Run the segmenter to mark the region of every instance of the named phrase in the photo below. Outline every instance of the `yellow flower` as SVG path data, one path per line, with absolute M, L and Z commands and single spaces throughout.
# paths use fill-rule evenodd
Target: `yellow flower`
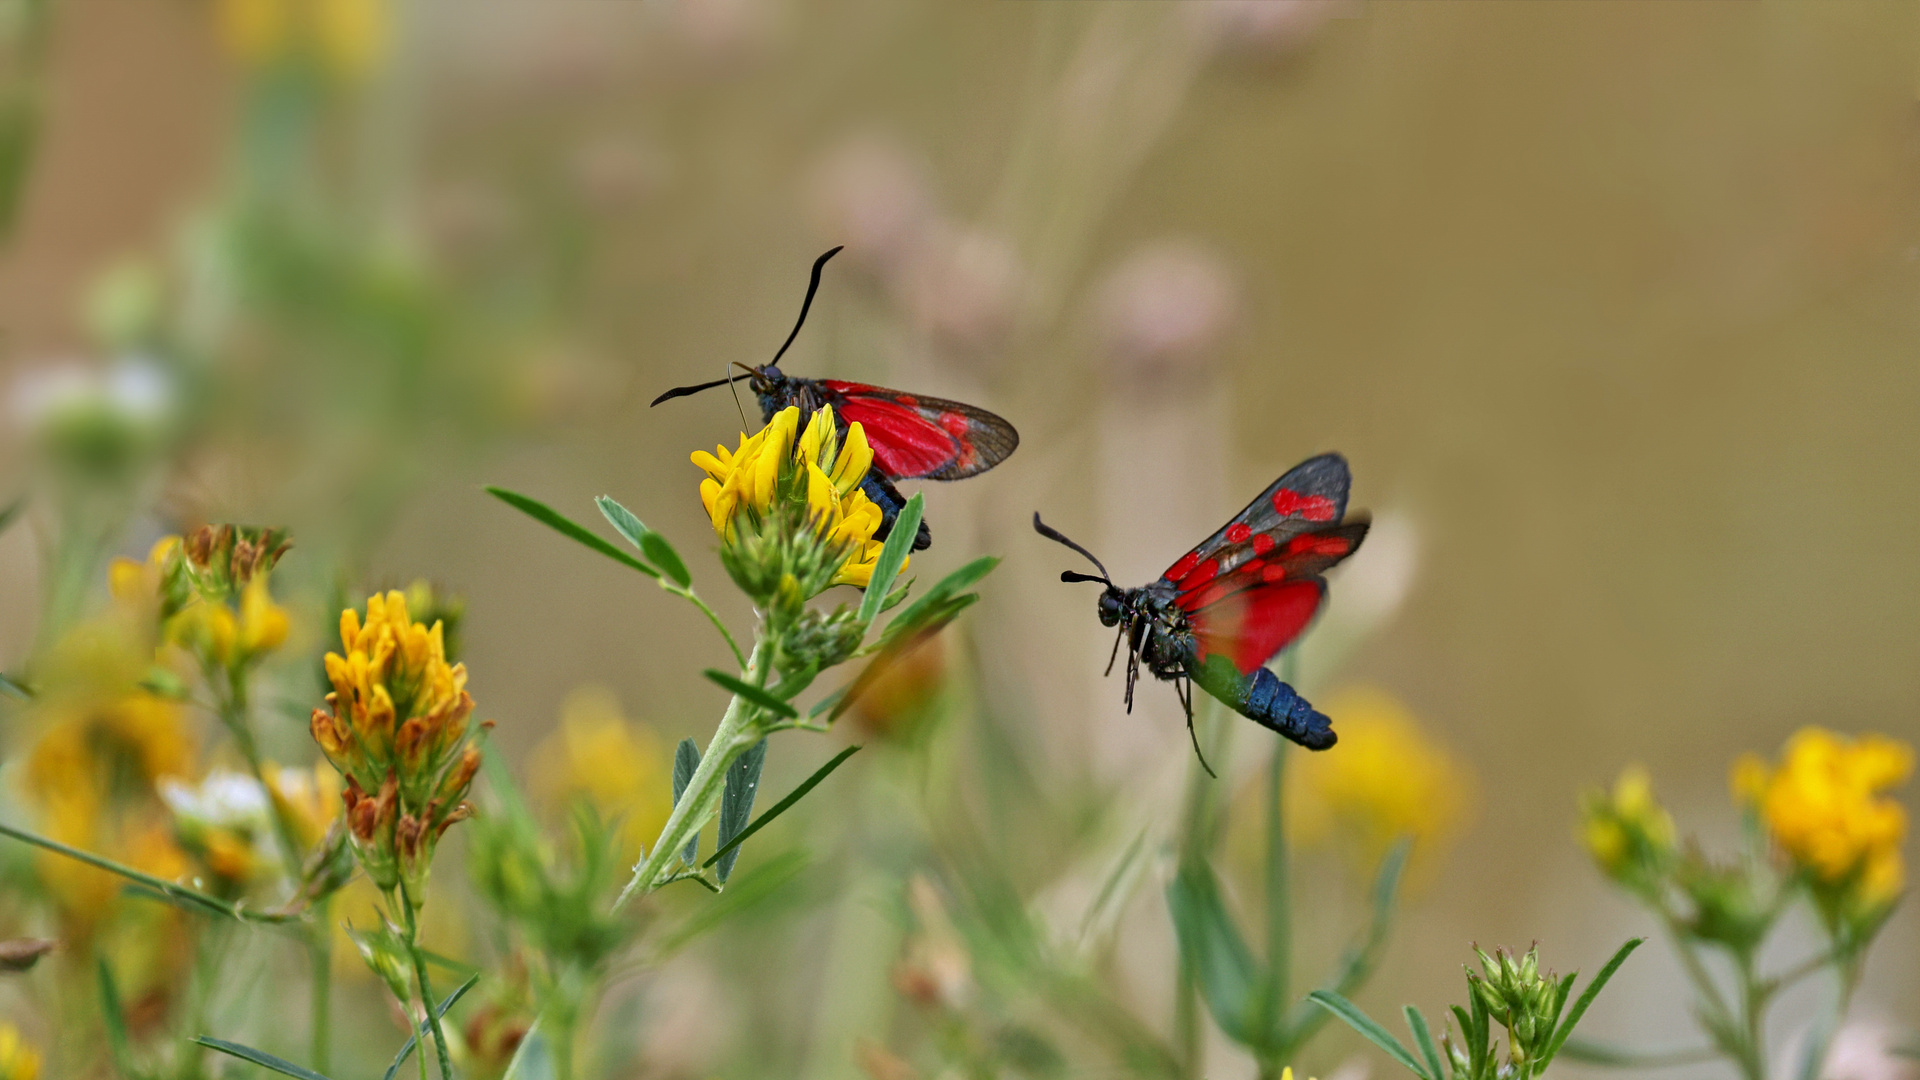
M 0 1022 L 0 1080 L 38 1080 L 41 1060 L 39 1054 L 24 1039 L 18 1030 L 10 1023 Z
M 743 573 L 735 569 L 740 555 L 728 559 L 728 551 L 743 547 L 743 534 L 810 535 L 832 575 L 819 587 L 836 584 L 867 586 L 883 545 L 873 538 L 885 516 L 859 487 L 873 460 L 861 423 L 849 424 L 842 444 L 831 406 L 814 411 L 803 432 L 799 429 L 800 409 L 789 407 L 778 412 L 758 434 L 743 435 L 737 452 L 718 446 L 715 453 L 695 452 L 690 460 L 708 474 L 700 486 L 701 499 L 723 544 L 723 556 L 735 577 L 750 594 L 758 594 L 780 579 L 777 573 Z M 813 585 L 810 573 L 818 559 L 795 558 L 795 565 L 780 567 L 807 590 Z M 785 550 L 776 544 L 767 551 Z
M 671 811 L 669 759 L 658 737 L 649 728 L 628 722 L 616 697 L 604 687 L 590 686 L 574 690 L 563 702 L 559 728 L 536 749 L 532 769 L 533 790 L 548 804 L 557 808 L 573 798 L 585 798 L 606 822 L 619 818 L 623 857 L 631 862 L 643 844 L 657 836 Z
M 1610 792 L 1590 791 L 1584 799 L 1582 831 L 1584 843 L 1602 871 L 1622 883 L 1641 889 L 1653 888 L 1658 876 L 1664 873 L 1676 852 L 1677 834 L 1672 818 L 1654 797 L 1650 776 L 1643 766 L 1633 765 L 1622 771 Z
M 385 56 L 390 28 L 389 0 L 218 0 L 216 18 L 220 38 L 229 55 L 243 66 L 257 69 L 294 61 L 315 60 L 326 74 L 346 82 L 364 77 Z
M 1736 796 L 1755 809 L 1781 851 L 1833 899 L 1860 910 L 1882 909 L 1899 894 L 1904 876 L 1900 850 L 1908 822 L 1903 807 L 1882 793 L 1904 782 L 1914 769 L 1914 752 L 1909 744 L 1870 733 L 1851 740 L 1824 729 L 1809 727 L 1797 732 L 1787 743 L 1779 767 L 1770 771 L 1756 760 L 1736 766 Z
M 356 609 L 344 610 L 340 624 L 344 653 L 327 653 L 323 663 L 333 689 L 325 698 L 332 711 L 314 709 L 310 731 L 331 763 L 347 779 L 343 799 L 355 852 L 377 885 L 391 891 L 405 874 L 410 885 L 421 886 L 437 838 L 448 826 L 472 813 L 463 799 L 480 764 L 480 750 L 470 739 L 468 719 L 475 704 L 465 689 L 467 674 L 464 664 L 447 664 L 443 624 L 436 622 L 430 629 L 410 619 L 404 594 L 396 591 L 369 597 L 364 624 Z
M 263 770 L 272 801 L 290 823 L 302 850 L 311 850 L 321 841 L 341 809 L 341 781 L 339 775 L 323 763 L 316 763 L 311 770 L 284 767 L 268 762 Z
M 1320 841 L 1337 832 L 1349 842 L 1343 845 L 1368 870 L 1401 838 L 1411 838 L 1422 861 L 1434 859 L 1465 822 L 1472 801 L 1474 782 L 1470 769 L 1423 733 L 1413 715 L 1397 698 L 1378 688 L 1358 687 L 1339 692 L 1324 704 L 1341 731 L 1338 753 L 1295 757 L 1289 791 L 1289 815 L 1302 842 Z

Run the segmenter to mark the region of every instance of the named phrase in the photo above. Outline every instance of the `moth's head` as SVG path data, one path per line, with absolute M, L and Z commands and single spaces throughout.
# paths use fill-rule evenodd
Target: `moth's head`
M 774 393 L 786 381 L 786 377 L 775 364 L 770 363 L 750 369 L 749 384 L 751 390 L 757 395 L 766 395 Z
M 1098 617 L 1103 626 L 1112 627 L 1119 624 L 1126 612 L 1127 604 L 1123 591 L 1110 583 L 1100 596 L 1098 604 Z

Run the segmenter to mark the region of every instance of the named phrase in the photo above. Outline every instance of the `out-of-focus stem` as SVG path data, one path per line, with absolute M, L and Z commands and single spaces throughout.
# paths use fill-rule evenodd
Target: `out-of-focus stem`
M 442 1080 L 454 1080 L 450 1057 L 439 1015 L 434 1006 L 434 1000 L 424 959 L 418 943 L 418 924 L 413 902 L 403 881 L 399 885 L 400 905 L 405 919 L 406 941 L 408 951 L 414 970 L 419 993 L 434 1042 L 438 1067 Z M 421 1068 L 424 1075 L 424 1053 Z
M 330 1071 L 330 990 L 331 974 L 330 897 L 317 901 L 313 908 L 314 922 L 308 944 L 311 975 L 311 1055 L 314 1071 L 324 1074 Z

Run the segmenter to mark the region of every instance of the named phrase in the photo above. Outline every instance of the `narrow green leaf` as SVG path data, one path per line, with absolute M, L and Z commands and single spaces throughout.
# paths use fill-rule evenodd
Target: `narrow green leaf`
M 677 806 L 699 764 L 701 755 L 697 745 L 692 738 L 684 738 L 676 747 L 672 781 L 673 789 L 673 805 Z M 699 834 L 695 833 L 688 843 L 683 853 L 683 861 L 689 865 L 695 864 L 698 856 Z
M 1591 1003 L 1631 953 L 1644 942 L 1644 938 L 1633 938 L 1626 941 L 1595 977 L 1578 999 L 1550 1044 L 1539 1068 L 1544 1071 L 1569 1037 Z
M 661 576 L 661 572 L 621 550 L 597 535 L 542 503 L 527 496 L 494 486 L 489 486 L 484 489 L 502 501 L 581 544 L 631 568 L 656 578 Z
M 33 696 L 31 692 L 26 686 L 0 672 L 0 695 L 12 697 L 22 701 L 31 700 Z
M 740 873 L 716 899 L 693 906 L 685 919 L 664 932 L 657 942 L 652 942 L 654 955 L 663 957 L 672 953 L 700 935 L 728 922 L 731 917 L 752 907 L 780 898 L 793 898 L 791 887 L 809 865 L 809 857 L 804 851 L 790 850 L 754 864 Z
M 889 633 L 896 627 L 909 627 L 916 618 L 925 616 L 930 610 L 949 598 L 955 596 L 982 579 L 999 565 L 1000 558 L 992 556 L 982 556 L 971 561 L 944 577 L 894 617 L 888 628 Z
M 847 687 L 833 697 L 828 723 L 835 721 L 857 701 L 882 675 L 923 642 L 940 632 L 963 610 L 978 599 L 976 593 L 953 599 L 935 618 L 924 620 L 913 634 L 894 637 L 891 625 L 882 638 L 882 648 Z M 813 711 L 818 712 L 823 703 Z
M 718 881 L 722 884 L 726 882 L 737 859 L 743 830 L 748 826 L 769 743 L 763 738 L 734 761 L 728 770 L 720 809 L 716 852 Z
M 1241 1045 L 1255 1046 L 1261 1034 L 1252 1022 L 1253 991 L 1263 977 L 1219 895 L 1217 883 L 1209 866 L 1183 866 L 1167 887 L 1167 899 L 1181 955 L 1195 975 L 1203 998 L 1222 1031 Z
M 1563 1013 L 1578 975 L 1578 971 L 1570 972 L 1560 980 L 1556 987 L 1552 1016 L 1549 1022 L 1550 1027 L 1558 1024 Z
M 1469 1059 L 1470 1075 L 1477 1076 L 1477 1064 L 1480 1059 L 1476 1048 L 1477 1044 L 1471 1029 L 1471 1020 L 1467 1011 L 1459 1005 L 1448 1006 L 1461 1029 Z M 1456 1071 L 1452 1074 L 1454 1080 L 1468 1080 Z
M 523 1038 L 501 1080 L 554 1080 L 555 1074 L 552 1055 L 538 1021 L 534 1025 Z
M 0 510 L 0 534 L 4 532 L 23 512 L 27 504 L 27 497 L 23 495 L 18 497 L 4 508 Z
M 649 528 L 627 509 L 609 496 L 601 496 L 596 499 L 596 504 L 607 519 L 622 535 L 642 551 L 652 563 L 668 577 L 684 588 L 691 586 L 691 577 L 683 561 L 669 542 L 661 534 Z
M 846 748 L 810 776 L 779 802 L 762 814 L 743 830 L 723 839 L 721 845 L 703 866 L 709 866 L 731 854 L 748 838 L 790 808 L 862 747 L 855 745 Z M 724 872 L 729 863 L 723 865 L 722 881 L 727 880 Z
M 1314 990 L 1308 998 L 1331 1012 L 1398 1062 L 1424 1080 L 1442 1080 L 1442 1078 L 1430 1076 L 1398 1039 L 1343 996 L 1324 990 Z
M 251 1047 L 203 1035 L 192 1039 L 196 1043 L 257 1065 L 275 1072 L 303 1080 L 329 1080 L 324 1075 Z
M 1424 1015 L 1413 1005 L 1405 1005 L 1403 1011 L 1410 1030 L 1432 1076 L 1440 1079 L 1445 1075 L 1442 1070 L 1441 1057 Z
M 383 1080 L 393 1080 L 401 1067 L 411 1054 L 420 1038 L 430 1035 L 431 1029 L 428 1021 L 423 1019 L 417 1029 L 412 1032 L 384 1074 Z M 443 1017 L 479 980 L 481 972 L 476 971 L 447 996 L 436 1009 L 436 1016 Z
M 819 667 L 814 664 L 809 664 L 803 668 L 787 675 L 769 691 L 776 699 L 789 702 L 808 688 L 819 674 Z
M 116 1065 L 123 1074 L 132 1075 L 136 1072 L 132 1058 L 130 1037 L 125 1022 L 124 1009 L 111 968 L 105 957 L 100 957 L 97 964 L 97 974 L 101 1004 L 109 1051 Z
M 863 624 L 870 625 L 886 599 L 895 579 L 906 560 L 923 514 L 923 496 L 916 492 L 897 515 L 864 594 L 859 611 L 859 618 Z
M 708 669 L 703 673 L 709 680 L 758 707 L 786 719 L 795 719 L 800 714 L 792 705 L 775 696 L 765 689 L 718 670 Z
M 834 708 L 845 698 L 849 687 L 843 686 L 827 694 L 812 707 L 808 711 L 807 715 L 810 720 L 816 718 Z M 833 715 L 838 716 L 837 710 Z

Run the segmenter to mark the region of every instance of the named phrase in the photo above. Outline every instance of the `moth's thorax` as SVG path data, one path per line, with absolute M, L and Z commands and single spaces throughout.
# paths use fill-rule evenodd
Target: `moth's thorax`
M 776 413 L 790 406 L 797 406 L 803 414 L 810 414 L 824 405 L 824 400 L 813 380 L 787 376 L 774 365 L 768 364 L 755 369 L 749 384 L 759 401 L 763 412 L 763 422 L 769 422 Z
M 1157 677 L 1170 678 L 1185 674 L 1194 654 L 1194 636 L 1188 615 L 1176 605 L 1171 591 L 1150 585 L 1126 590 L 1110 587 L 1100 598 L 1100 619 L 1104 625 L 1113 626 L 1125 623 L 1132 629 L 1131 638 L 1137 643 L 1141 657 Z

